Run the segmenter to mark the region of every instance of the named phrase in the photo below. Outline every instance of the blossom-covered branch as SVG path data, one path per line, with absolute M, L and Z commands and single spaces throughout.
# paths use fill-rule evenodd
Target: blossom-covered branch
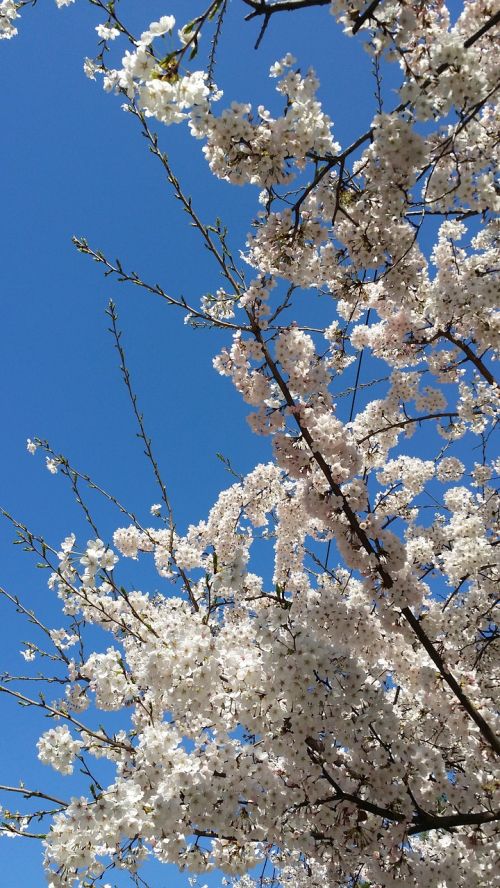
M 81 544 L 72 532 L 56 547 L 5 512 L 23 546 L 50 570 L 49 587 L 58 598 L 67 626 L 52 630 L 16 595 L 3 594 L 56 649 L 53 654 L 31 639 L 21 653 L 26 662 L 50 662 L 56 674 L 5 675 L 0 694 L 54 720 L 38 741 L 38 758 L 70 778 L 76 762 L 90 785 L 86 796 L 61 802 L 42 791 L 2 786 L 0 792 L 55 802 L 59 810 L 45 812 L 45 866 L 51 888 L 94 885 L 115 865 L 135 875 L 148 856 L 199 873 L 221 870 L 234 888 L 480 887 L 496 884 L 495 847 L 499 825 L 498 669 L 500 550 L 499 460 L 493 451 L 500 399 L 495 373 L 499 334 L 498 51 L 498 15 L 485 0 L 469 0 L 454 22 L 445 4 L 395 3 L 389 0 L 244 0 L 248 19 L 260 21 L 259 44 L 274 13 L 326 6 L 325 27 L 342 27 L 345 39 L 363 39 L 377 80 L 373 108 L 349 146 L 341 146 L 318 93 L 319 78 L 284 49 L 270 71 L 283 111 L 224 99 L 214 80 L 234 6 L 214 0 L 176 31 L 175 16 L 166 14 L 136 35 L 116 3 L 90 0 L 99 15 L 97 55 L 84 61 L 85 74 L 118 98 L 141 134 L 177 206 L 213 261 L 221 286 L 185 301 L 76 237 L 76 248 L 96 262 L 110 280 L 130 284 L 180 310 L 189 324 L 223 336 L 213 367 L 231 382 L 248 407 L 250 428 L 270 442 L 268 459 L 244 474 L 233 457 L 221 457 L 232 478 L 204 518 L 182 526 L 175 520 L 172 484 L 164 479 L 133 388 L 114 301 L 107 311 L 136 428 L 159 492 L 147 519 L 38 437 L 26 442 L 30 455 L 42 451 L 49 472 L 66 480 L 93 536 Z M 220 220 L 208 224 L 163 146 L 168 125 L 183 125 L 200 144 L 211 174 L 227 186 L 256 186 L 256 215 L 241 246 Z M 104 543 L 84 485 L 122 515 Z M 127 562 L 153 560 L 160 588 L 148 593 L 127 580 Z M 23 3 L 0 2 L 1 36 L 12 37 Z M 388 104 L 383 74 L 390 63 L 399 67 L 398 96 Z M 32 835 L 30 810 L 5 821 L 11 834 Z M 29 680 L 61 691 L 61 700 L 23 692 Z M 91 756 L 108 760 L 113 776 L 94 778 Z M 108 634 L 108 648 L 91 649 L 93 626 Z M 202 36 L 212 38 L 200 68 Z

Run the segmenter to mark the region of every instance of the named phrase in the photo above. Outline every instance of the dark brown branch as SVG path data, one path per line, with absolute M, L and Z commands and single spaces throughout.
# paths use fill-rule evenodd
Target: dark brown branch
M 343 791 L 337 782 L 328 772 L 323 764 L 321 764 L 322 775 L 335 790 L 336 795 L 332 799 L 332 801 L 347 801 L 352 803 L 358 808 L 386 820 L 399 822 L 405 820 L 405 816 L 388 808 L 385 808 L 360 798 L 359 796 Z M 312 756 L 313 761 L 317 757 Z
M 269 19 L 273 14 L 281 12 L 292 12 L 297 10 L 324 6 L 330 4 L 331 0 L 277 0 L 273 3 L 266 2 L 266 0 L 243 0 L 244 4 L 251 7 L 252 11 L 244 19 L 250 20 L 258 16 L 263 16 Z M 464 41 L 464 48 L 469 48 L 486 33 L 500 22 L 500 11 L 495 13 L 474 33 Z M 353 23 L 352 34 L 355 35 L 366 21 L 371 17 L 382 0 L 373 0 L 363 13 L 358 14 Z M 445 65 L 443 69 L 449 67 Z
M 438 669 L 439 673 L 450 688 L 470 717 L 475 722 L 483 736 L 498 755 L 500 755 L 500 741 L 490 726 L 465 694 L 460 685 L 448 668 L 444 660 L 438 652 L 424 630 L 421 622 L 415 616 L 409 607 L 402 608 L 402 613 L 427 653 Z
M 295 222 L 295 230 L 298 226 L 298 210 L 303 201 L 331 169 L 338 164 L 342 164 L 342 170 L 347 158 L 373 136 L 373 127 L 371 127 L 342 152 L 334 157 L 320 157 L 311 155 L 312 160 L 324 160 L 325 164 L 318 172 L 306 188 L 294 207 L 296 217 Z M 254 8 L 254 12 L 245 18 L 250 19 L 257 15 L 265 15 L 269 17 L 273 11 L 291 10 L 297 8 L 316 5 L 325 5 L 321 2 L 301 2 L 299 7 L 298 3 L 277 3 L 270 5 L 260 0 L 242 0 Z M 490 18 L 487 22 L 464 42 L 464 48 L 470 48 L 477 40 L 500 20 L 500 13 Z M 465 122 L 461 121 L 460 130 L 473 118 L 496 89 L 495 87 L 486 98 L 477 103 L 467 117 Z M 405 110 L 409 103 L 401 103 L 391 110 L 390 115 L 395 115 Z M 444 63 L 435 71 L 438 76 L 449 68 L 448 63 Z M 431 79 L 427 79 L 421 85 L 422 91 L 431 83 Z M 374 0 L 366 12 L 373 6 L 378 5 Z M 260 42 L 262 31 L 258 41 Z
M 242 0 L 246 5 L 252 8 L 253 11 L 246 16 L 244 20 L 250 20 L 257 16 L 263 16 L 268 17 L 275 13 L 282 12 L 292 12 L 301 9 L 329 5 L 332 0 L 277 0 L 273 3 L 269 3 L 264 0 Z
M 352 34 L 355 35 L 362 26 L 372 15 L 376 9 L 380 4 L 381 0 L 373 0 L 370 4 L 365 10 L 364 12 L 357 16 L 354 22 L 352 29 Z
M 500 811 L 494 812 L 486 812 L 438 816 L 426 815 L 424 814 L 415 819 L 414 825 L 409 828 L 408 833 L 410 835 L 432 830 L 439 829 L 447 830 L 462 826 L 467 826 L 480 825 L 493 822 L 500 820 Z
M 418 816 L 409 827 L 407 831 L 407 835 L 414 835 L 435 830 L 452 830 L 455 828 L 463 826 L 476 826 L 495 822 L 500 820 L 500 811 L 490 813 L 486 812 L 465 814 L 459 814 L 444 816 L 435 816 L 424 814 Z M 335 843 L 333 837 L 328 836 L 316 830 L 312 830 L 311 835 L 315 840 L 331 843 Z M 397 815 L 392 818 L 392 822 L 403 822 L 405 818 L 401 815 Z M 357 805 L 362 810 L 370 810 L 365 806 Z M 348 800 L 353 801 L 353 796 Z M 347 799 L 347 793 L 344 797 Z M 342 799 L 336 799 L 338 802 Z
M 440 335 L 460 349 L 474 365 L 480 374 L 487 380 L 490 385 L 497 386 L 498 382 L 490 371 L 478 355 L 473 350 L 469 345 L 460 339 L 453 336 L 449 330 L 447 331 L 440 331 Z
M 265 34 L 273 13 L 285 11 L 294 11 L 301 8 L 306 8 L 327 5 L 331 0 L 283 0 L 270 4 L 262 0 L 242 0 L 247 5 L 252 7 L 253 11 L 246 16 L 245 20 L 250 20 L 257 16 L 263 16 L 263 22 L 254 47 L 257 51 Z
M 495 14 L 479 29 L 464 42 L 464 48 L 468 48 L 471 46 L 490 29 L 500 22 L 500 10 Z
M 440 816 L 430 814 L 420 809 L 417 804 L 417 812 L 413 817 L 408 829 L 408 835 L 439 829 L 452 829 L 460 826 L 479 825 L 500 820 L 500 811 L 468 813 L 462 813 Z M 309 756 L 313 762 L 320 765 L 322 775 L 335 791 L 335 796 L 319 800 L 316 804 L 346 801 L 352 803 L 359 809 L 380 817 L 384 820 L 397 823 L 404 823 L 407 819 L 405 815 L 392 809 L 375 804 L 352 793 L 345 792 L 327 770 L 321 756 L 307 743 Z

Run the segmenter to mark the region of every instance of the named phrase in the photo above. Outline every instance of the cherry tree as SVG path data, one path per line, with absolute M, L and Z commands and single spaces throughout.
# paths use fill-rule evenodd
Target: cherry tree
M 55 700 L 5 680 L 0 691 L 53 719 L 38 741 L 38 759 L 66 776 L 102 757 L 114 770 L 109 786 L 92 783 L 86 796 L 58 799 L 38 788 L 0 786 L 3 796 L 16 795 L 23 810 L 4 802 L 2 832 L 43 838 L 48 885 L 108 885 L 115 868 L 124 868 L 139 885 L 141 864 L 149 857 L 201 874 L 218 869 L 233 886 L 454 887 L 498 885 L 499 754 L 496 644 L 498 640 L 499 506 L 494 441 L 499 392 L 494 373 L 499 321 L 494 302 L 499 271 L 496 95 L 499 79 L 498 14 L 487 0 L 468 0 L 454 21 L 443 1 L 385 0 L 234 0 L 257 29 L 257 44 L 284 15 L 301 17 L 304 7 L 324 6 L 324 25 L 364 44 L 377 86 L 371 125 L 346 147 L 337 142 L 332 120 L 317 98 L 318 78 L 284 50 L 269 73 L 284 108 L 280 116 L 220 94 L 216 78 L 229 0 L 213 0 L 190 21 L 178 22 L 169 13 L 132 34 L 116 1 L 89 0 L 96 11 L 97 55 L 84 61 L 85 74 L 118 100 L 141 133 L 221 274 L 221 288 L 194 305 L 137 275 L 80 237 L 74 244 L 108 276 L 161 296 L 190 324 L 223 331 L 227 342 L 214 358 L 214 370 L 229 380 L 249 407 L 249 428 L 270 440 L 269 460 L 242 477 L 223 490 L 205 519 L 180 528 L 135 393 L 114 303 L 107 311 L 125 385 L 159 494 L 149 517 L 140 516 L 41 439 L 28 440 L 28 452 L 42 454 L 49 472 L 65 476 L 93 531 L 88 542 L 70 534 L 54 547 L 6 512 L 22 544 L 50 569 L 49 587 L 60 602 L 66 625 L 54 629 L 37 620 L 30 603 L 3 589 L 3 595 L 38 625 L 62 676 L 63 695 Z M 240 255 L 233 254 L 225 227 L 204 222 L 163 150 L 173 123 L 198 140 L 212 175 L 235 185 L 255 185 L 255 216 Z M 86 487 L 98 492 L 120 513 L 112 543 L 104 543 L 86 500 Z M 152 559 L 163 584 L 159 595 L 126 586 L 127 559 Z M 32 1 L 1 0 L 0 38 L 15 37 Z M 400 87 L 393 108 L 382 102 L 380 70 L 391 64 L 400 71 Z M 323 294 L 330 314 L 326 327 L 303 322 L 311 292 Z M 95 624 L 110 635 L 106 653 L 91 652 L 86 635 Z M 272 577 L 260 566 L 255 541 L 272 552 Z M 419 458 L 432 428 L 441 442 L 430 459 Z M 383 379 L 360 380 L 361 364 L 384 369 Z M 29 662 L 43 649 L 35 639 L 22 654 Z M 431 249 L 423 241 L 427 231 L 437 232 Z M 116 730 L 116 713 L 123 713 L 123 729 Z

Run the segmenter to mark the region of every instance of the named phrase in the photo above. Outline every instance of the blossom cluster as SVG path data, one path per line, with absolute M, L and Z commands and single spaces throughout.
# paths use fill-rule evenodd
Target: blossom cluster
M 260 105 L 254 118 L 250 103 L 234 103 L 218 117 L 214 116 L 208 106 L 203 114 L 202 110 L 192 117 L 191 130 L 197 138 L 206 138 L 207 143 L 203 150 L 212 172 L 218 177 L 236 184 L 252 183 L 267 186 L 287 183 L 292 180 L 292 162 L 299 170 L 304 167 L 306 154 L 313 151 L 319 155 L 336 152 L 341 149 L 331 136 L 331 121 L 323 111 L 316 95 L 319 83 L 313 69 L 304 76 L 290 69 L 296 60 L 289 55 L 271 68 L 271 76 L 285 75 L 278 82 L 277 91 L 286 97 L 286 114 L 274 119 L 270 111 Z
M 50 729 L 43 734 L 37 744 L 39 759 L 45 764 L 51 765 L 53 768 L 63 774 L 71 774 L 73 771 L 73 764 L 74 758 L 79 752 L 84 743 L 73 738 L 68 727 L 65 725 Z
M 19 17 L 18 6 L 13 0 L 3 0 L 0 4 L 0 39 L 9 39 L 18 34 L 17 29 L 13 23 Z
M 137 41 L 134 51 L 126 51 L 122 61 L 122 68 L 106 70 L 104 76 L 104 88 L 108 91 L 117 91 L 125 94 L 131 102 L 136 102 L 138 108 L 148 117 L 153 117 L 167 125 L 188 119 L 190 110 L 196 108 L 198 113 L 207 106 L 207 100 L 210 93 L 206 73 L 200 70 L 181 74 L 175 53 L 159 59 L 155 55 L 152 44 L 157 39 L 171 33 L 175 25 L 175 18 L 171 16 L 163 16 L 158 22 L 152 22 Z M 89 72 L 92 78 L 95 74 L 95 70 L 91 65 Z

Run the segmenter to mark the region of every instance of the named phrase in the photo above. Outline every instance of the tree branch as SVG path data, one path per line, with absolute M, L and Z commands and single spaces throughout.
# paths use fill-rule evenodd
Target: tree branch
M 24 787 L 15 787 L 4 785 L 0 785 L 0 791 L 22 794 L 25 799 L 38 798 L 53 802 L 63 807 L 67 807 L 69 803 L 40 791 L 34 790 L 30 790 Z
M 401 612 L 431 659 L 437 667 L 439 672 L 471 719 L 475 722 L 484 738 L 496 753 L 500 756 L 500 740 L 486 721 L 466 695 L 429 638 L 423 628 L 421 620 L 417 619 L 409 607 L 404 607 Z
M 450 330 L 442 330 L 439 334 L 460 349 L 474 365 L 478 371 L 488 382 L 491 386 L 498 386 L 499 384 L 493 375 L 480 358 L 467 343 L 458 338 L 453 336 Z
M 250 20 L 258 16 L 263 16 L 268 17 L 275 13 L 284 12 L 292 12 L 301 9 L 329 5 L 332 0 L 277 0 L 273 3 L 269 3 L 264 0 L 242 0 L 246 5 L 252 8 L 253 11 L 246 16 L 244 20 Z
M 355 35 L 366 21 L 372 16 L 376 9 L 380 4 L 383 0 L 372 0 L 372 1 L 363 13 L 359 14 L 356 18 L 353 25 L 352 30 L 352 34 Z

